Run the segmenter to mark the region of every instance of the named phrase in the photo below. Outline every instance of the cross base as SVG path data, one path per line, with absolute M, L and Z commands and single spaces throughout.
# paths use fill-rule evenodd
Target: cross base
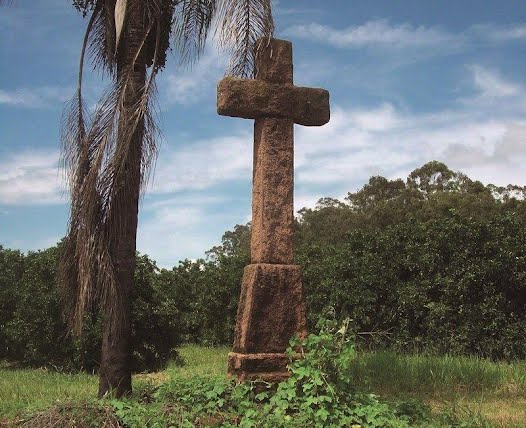
M 231 375 L 237 376 L 240 380 L 257 378 L 271 382 L 282 380 L 288 377 L 286 367 L 291 360 L 285 353 L 293 334 L 303 337 L 307 334 L 306 309 L 300 274 L 300 267 L 295 265 L 267 264 L 259 263 L 249 265 L 245 268 L 237 317 L 233 352 L 229 354 L 228 371 Z
M 277 383 L 289 378 L 289 373 L 286 366 L 290 363 L 290 358 L 284 353 L 271 353 L 249 354 L 243 354 L 232 352 L 228 354 L 228 373 L 236 377 L 242 382 L 248 380 L 259 380 L 271 383 Z

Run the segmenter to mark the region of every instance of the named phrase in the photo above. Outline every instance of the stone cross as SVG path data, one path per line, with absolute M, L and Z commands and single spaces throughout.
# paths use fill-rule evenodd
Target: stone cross
M 254 134 L 251 264 L 245 268 L 238 311 L 233 352 L 229 354 L 229 372 L 241 378 L 261 378 L 268 381 L 278 381 L 287 376 L 286 367 L 288 359 L 284 353 L 293 334 L 306 335 L 306 311 L 299 266 L 294 265 L 293 238 L 294 217 L 293 200 L 293 181 L 294 123 L 309 126 L 322 126 L 330 120 L 329 93 L 323 89 L 297 87 L 293 85 L 292 43 L 286 41 L 262 39 L 256 45 L 256 79 L 226 78 L 219 82 L 217 106 L 219 115 L 255 119 Z

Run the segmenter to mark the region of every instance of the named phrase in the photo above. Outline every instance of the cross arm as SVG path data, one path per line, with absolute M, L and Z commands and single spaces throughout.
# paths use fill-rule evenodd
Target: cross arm
M 243 79 L 228 77 L 221 80 L 218 85 L 217 111 L 221 115 L 253 119 L 266 117 L 287 118 L 292 119 L 295 123 L 307 126 L 320 126 L 326 124 L 330 119 L 329 92 L 323 89 L 298 87 L 292 85 L 274 84 L 259 80 Z

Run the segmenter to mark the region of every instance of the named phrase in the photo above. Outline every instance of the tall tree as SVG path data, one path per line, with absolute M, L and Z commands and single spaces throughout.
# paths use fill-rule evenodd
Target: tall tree
M 213 23 L 217 24 L 220 45 L 231 53 L 230 74 L 245 77 L 253 72 L 255 41 L 262 37 L 271 37 L 274 28 L 271 10 L 271 0 L 73 0 L 73 5 L 85 15 L 90 15 L 81 54 L 78 89 L 65 114 L 62 129 L 63 159 L 68 172 L 71 198 L 70 224 L 60 271 L 60 283 L 70 304 L 70 314 L 74 330 L 80 334 L 85 316 L 96 307 L 101 307 L 104 325 L 99 388 L 100 397 L 112 391 L 117 397 L 131 392 L 130 348 L 130 298 L 135 260 L 138 201 L 156 155 L 157 130 L 154 119 L 155 76 L 165 65 L 168 48 L 172 45 L 184 64 L 196 60 L 203 49 Z M 83 106 L 82 91 L 82 71 L 86 52 L 91 54 L 95 66 L 107 72 L 111 78 L 111 85 L 100 101 L 93 115 L 89 119 Z

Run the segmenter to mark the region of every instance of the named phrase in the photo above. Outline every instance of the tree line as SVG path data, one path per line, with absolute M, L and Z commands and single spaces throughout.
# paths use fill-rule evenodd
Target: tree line
M 405 181 L 374 177 L 357 192 L 349 193 L 343 201 L 330 198 L 321 199 L 315 207 L 301 209 L 296 220 L 296 262 L 302 266 L 310 325 L 320 317 L 351 318 L 350 326 L 357 334 L 358 345 L 363 347 L 476 355 L 497 359 L 526 358 L 526 226 L 525 188 L 517 186 L 497 187 L 480 183 L 437 162 L 431 162 L 412 172 Z M 204 258 L 196 261 L 184 260 L 171 269 L 159 269 L 147 255 L 137 255 L 131 310 L 133 365 L 135 371 L 158 369 L 170 359 L 177 358 L 176 347 L 183 343 L 231 345 L 243 269 L 249 262 L 250 224 L 239 225 L 224 233 L 221 244 L 209 250 Z M 79 338 L 68 333 L 64 312 L 66 305 L 56 287 L 57 266 L 64 244 L 28 254 L 0 247 L 0 358 L 21 365 L 96 370 L 100 364 L 101 312 L 92 305 L 85 317 L 85 334 Z

